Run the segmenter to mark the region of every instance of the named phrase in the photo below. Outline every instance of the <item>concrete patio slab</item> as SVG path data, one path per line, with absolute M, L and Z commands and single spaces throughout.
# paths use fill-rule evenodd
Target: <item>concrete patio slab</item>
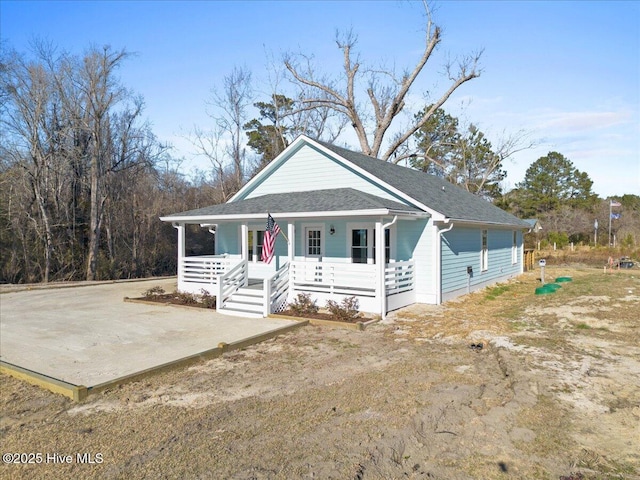
M 91 387 L 215 349 L 220 343 L 234 344 L 285 328 L 298 322 L 268 318 L 262 319 L 225 316 L 211 310 L 123 302 L 124 296 L 137 297 L 150 287 L 160 285 L 167 291 L 175 290 L 176 282 L 174 278 L 151 281 L 128 282 L 61 288 L 26 290 L 0 294 L 0 361 L 73 385 Z

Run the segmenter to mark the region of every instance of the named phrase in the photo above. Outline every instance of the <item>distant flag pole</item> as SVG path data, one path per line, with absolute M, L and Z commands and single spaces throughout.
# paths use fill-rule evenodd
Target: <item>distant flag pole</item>
M 288 243 L 289 241 L 273 218 L 269 213 L 268 216 L 264 237 L 263 246 L 261 258 L 262 261 L 268 264 L 270 263 L 274 255 L 275 246 L 275 242 L 278 234 L 281 233 L 287 242 Z
M 609 246 L 611 246 L 611 236 L 612 220 L 613 216 L 612 209 L 614 207 L 621 207 L 622 205 L 621 203 L 613 200 L 610 200 L 609 229 Z

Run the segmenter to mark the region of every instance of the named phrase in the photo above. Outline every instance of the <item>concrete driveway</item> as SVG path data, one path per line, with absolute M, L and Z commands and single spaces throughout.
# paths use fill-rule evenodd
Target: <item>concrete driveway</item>
M 94 386 L 212 349 L 222 342 L 229 344 L 281 329 L 295 323 L 284 320 L 234 317 L 219 314 L 214 311 L 180 307 L 125 303 L 123 297 L 139 297 L 144 290 L 159 284 L 167 291 L 174 291 L 176 284 L 175 278 L 150 281 L 123 282 L 66 288 L 54 288 L 27 290 L 0 294 L 0 360 L 74 385 Z

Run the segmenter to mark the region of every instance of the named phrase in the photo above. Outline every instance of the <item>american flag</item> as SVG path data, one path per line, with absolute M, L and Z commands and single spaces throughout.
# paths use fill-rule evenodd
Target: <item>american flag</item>
M 619 202 L 614 200 L 610 200 L 610 206 L 613 207 L 620 207 L 623 205 Z
M 262 261 L 268 264 L 270 263 L 274 255 L 274 250 L 276 237 L 280 232 L 280 228 L 269 213 L 268 216 L 265 233 L 264 234 L 264 240 L 261 258 Z

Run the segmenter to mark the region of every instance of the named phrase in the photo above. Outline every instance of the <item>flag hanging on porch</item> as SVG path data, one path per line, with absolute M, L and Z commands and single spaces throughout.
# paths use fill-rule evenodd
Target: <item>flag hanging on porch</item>
M 274 255 L 275 241 L 277 236 L 280 232 L 280 228 L 269 213 L 268 216 L 264 238 L 261 260 L 266 263 L 270 263 Z

